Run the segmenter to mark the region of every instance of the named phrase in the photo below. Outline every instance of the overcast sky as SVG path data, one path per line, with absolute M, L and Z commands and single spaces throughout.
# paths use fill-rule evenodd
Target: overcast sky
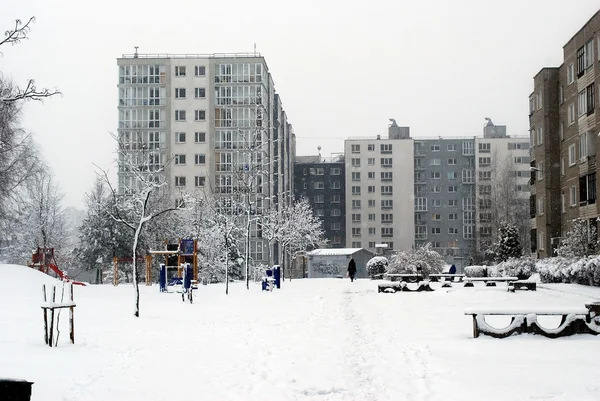
M 95 163 L 114 172 L 112 165 L 114 145 L 109 133 L 117 130 L 117 58 L 139 46 L 140 53 L 193 53 L 252 52 L 254 42 L 267 63 L 297 137 L 297 155 L 316 154 L 320 144 L 324 155 L 342 151 L 344 137 L 386 134 L 389 117 L 411 127 L 411 136 L 480 135 L 485 117 L 491 117 L 494 123 L 507 125 L 510 135 L 528 135 L 528 97 L 532 90 L 533 76 L 544 66 L 559 66 L 562 61 L 562 47 L 600 8 L 600 0 L 410 0 L 345 2 L 304 0 L 292 2 L 283 0 L 169 1 L 0 0 L 0 30 L 11 28 L 13 19 L 37 16 L 28 42 L 1 48 L 0 71 L 20 83 L 34 77 L 39 86 L 58 87 L 64 95 L 26 107 L 22 124 L 34 134 L 65 195 L 66 205 L 83 206 L 83 195 L 92 185 Z

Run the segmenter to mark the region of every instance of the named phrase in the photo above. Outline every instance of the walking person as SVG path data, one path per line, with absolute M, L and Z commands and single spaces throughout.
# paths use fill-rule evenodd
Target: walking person
M 353 258 L 352 258 L 349 263 L 348 268 L 348 274 L 351 279 L 351 282 L 353 282 L 356 272 L 357 271 L 356 264 Z

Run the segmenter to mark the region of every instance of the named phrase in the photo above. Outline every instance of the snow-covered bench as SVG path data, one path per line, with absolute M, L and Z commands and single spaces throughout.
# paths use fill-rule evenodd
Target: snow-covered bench
M 417 282 L 423 279 L 421 274 L 409 273 L 392 273 L 390 274 L 386 273 L 383 277 L 393 282 L 394 281 L 406 281 Z
M 437 281 L 441 279 L 445 279 L 449 281 L 455 281 L 462 282 L 465 276 L 464 274 L 453 274 L 443 273 L 441 274 L 429 274 L 429 279 L 433 282 Z
M 497 338 L 504 338 L 516 334 L 526 333 L 539 334 L 550 338 L 554 338 L 576 334 L 600 334 L 600 303 L 586 304 L 584 308 L 570 308 L 566 307 L 554 308 L 473 308 L 465 310 L 465 315 L 471 315 L 473 320 L 473 337 L 476 338 L 482 333 Z M 498 329 L 486 323 L 485 317 L 494 315 L 511 316 L 511 321 L 507 327 Z M 537 315 L 546 316 L 561 316 L 561 321 L 558 327 L 550 329 L 542 327 L 537 321 Z
M 518 281 L 518 277 L 464 277 L 464 283 L 465 281 L 464 287 L 472 287 L 474 286 L 473 282 L 484 282 L 486 286 L 496 286 L 496 282 L 505 282 L 510 283 L 508 282 Z
M 517 290 L 523 290 L 536 291 L 536 282 L 530 281 L 524 281 L 518 280 L 520 281 L 509 282 L 508 287 L 508 291 L 510 292 L 514 292 Z
M 416 289 L 411 289 L 406 282 L 385 282 L 378 284 L 378 292 L 387 292 L 388 289 L 393 289 L 393 292 L 400 292 L 398 291 L 411 292 L 433 291 L 429 285 L 429 281 L 419 281 Z

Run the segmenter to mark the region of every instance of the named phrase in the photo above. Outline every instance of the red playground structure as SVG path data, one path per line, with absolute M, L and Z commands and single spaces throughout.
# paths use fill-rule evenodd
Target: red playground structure
M 49 274 L 49 270 L 52 270 L 62 281 L 66 282 L 70 282 L 76 285 L 86 286 L 86 284 L 82 282 L 75 281 L 68 277 L 68 275 L 57 267 L 55 258 L 54 257 L 54 248 L 42 248 L 38 247 L 36 251 L 32 251 L 32 260 L 30 264 L 29 262 L 29 267 L 38 269 L 40 271 L 46 274 Z

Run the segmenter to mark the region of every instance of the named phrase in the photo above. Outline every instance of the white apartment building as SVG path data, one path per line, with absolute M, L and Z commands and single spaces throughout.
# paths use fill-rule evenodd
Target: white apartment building
M 346 139 L 345 144 L 346 198 L 346 247 L 363 248 L 376 252 L 376 244 L 386 244 L 388 249 L 402 250 L 412 248 L 414 241 L 413 150 L 413 141 L 410 137 L 408 127 L 398 127 L 395 122 L 389 128 L 388 138 L 382 140 L 380 136 L 366 139 Z
M 136 53 L 117 58 L 118 67 L 119 115 L 118 135 L 121 146 L 129 151 L 123 156 L 132 162 L 139 158 L 140 149 L 150 150 L 150 175 L 159 166 L 165 165 L 165 172 L 154 179 L 167 181 L 175 199 L 179 191 L 209 190 L 219 196 L 240 193 L 240 171 L 259 170 L 252 195 L 258 211 L 277 205 L 283 198 L 287 202 L 293 198 L 293 162 L 295 150 L 295 138 L 264 58 L 259 53 L 190 55 L 156 54 L 140 54 Z M 258 230 L 253 230 L 254 238 L 251 242 L 251 257 L 256 261 L 265 261 L 268 252 Z M 121 194 L 126 194 L 136 186 L 133 176 L 120 167 L 118 188 Z

